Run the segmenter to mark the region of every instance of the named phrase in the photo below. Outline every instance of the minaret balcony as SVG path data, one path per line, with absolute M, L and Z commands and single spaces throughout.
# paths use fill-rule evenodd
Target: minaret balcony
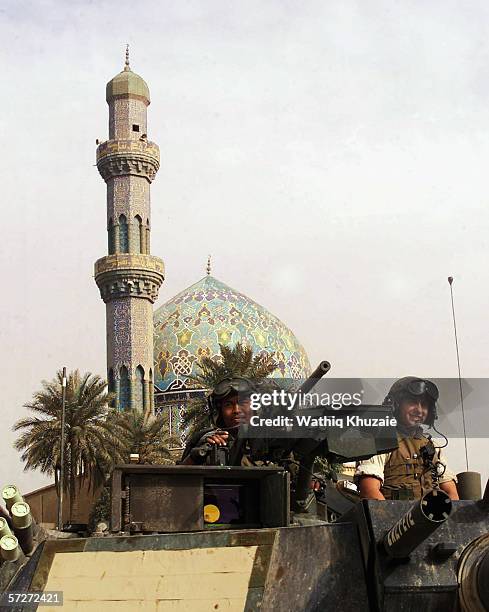
M 96 261 L 94 271 L 95 279 L 100 291 L 102 299 L 106 303 L 112 300 L 124 297 L 137 297 L 147 299 L 154 303 L 158 296 L 159 289 L 164 279 L 164 264 L 162 260 L 151 255 L 122 253 L 106 256 Z
M 160 165 L 160 155 L 158 145 L 142 138 L 138 140 L 124 140 L 118 139 L 105 141 L 98 146 L 97 151 L 97 166 L 101 175 L 106 182 L 110 179 L 116 176 L 132 175 L 145 177 L 149 182 L 153 181 Z

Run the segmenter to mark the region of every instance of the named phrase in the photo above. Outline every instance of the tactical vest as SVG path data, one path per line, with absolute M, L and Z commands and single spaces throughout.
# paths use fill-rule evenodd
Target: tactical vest
M 389 454 L 384 467 L 384 480 L 381 491 L 386 499 L 420 499 L 428 490 L 432 489 L 432 477 L 430 468 L 425 465 L 421 456 L 420 449 L 428 443 L 428 439 L 423 436 L 418 438 L 402 437 L 398 435 L 399 448 Z

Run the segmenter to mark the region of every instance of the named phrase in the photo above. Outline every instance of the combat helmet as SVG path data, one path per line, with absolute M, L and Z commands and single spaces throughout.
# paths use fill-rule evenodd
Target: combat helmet
M 404 399 L 419 399 L 424 398 L 428 404 L 428 416 L 425 422 L 429 427 L 433 426 L 437 416 L 437 412 L 436 403 L 439 397 L 439 392 L 437 386 L 431 381 L 417 377 L 410 376 L 399 379 L 393 383 L 383 403 L 392 406 L 394 416 L 397 416 L 398 410 L 401 403 Z
M 233 395 L 250 396 L 255 390 L 255 386 L 249 378 L 237 376 L 229 376 L 219 381 L 214 387 L 207 400 L 212 423 L 219 426 L 223 426 L 220 410 L 221 402 L 228 396 Z

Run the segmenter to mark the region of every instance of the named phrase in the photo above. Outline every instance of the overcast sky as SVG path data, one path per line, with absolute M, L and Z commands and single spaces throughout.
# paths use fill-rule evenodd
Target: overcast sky
M 105 185 L 95 167 L 95 139 L 108 137 L 105 83 L 122 69 L 125 42 L 131 45 L 131 67 L 147 81 L 151 94 L 147 136 L 159 144 L 163 163 L 152 188 L 152 253 L 165 259 L 167 275 L 158 305 L 203 277 L 208 253 L 213 255 L 213 275 L 268 308 L 296 333 L 314 365 L 322 358 L 332 362 L 331 376 L 456 376 L 456 363 L 447 275 L 454 276 L 462 371 L 467 378 L 489 376 L 488 289 L 489 5 L 486 1 L 249 1 L 41 1 L 3 0 L 0 6 L 2 214 L 0 330 L 4 440 L 0 452 L 2 482 L 15 481 L 26 491 L 47 482 L 37 474 L 23 474 L 10 429 L 43 378 L 51 378 L 61 366 L 105 375 L 105 308 L 93 279 L 93 261 L 106 254 Z M 483 441 L 473 445 L 471 467 L 487 472 Z M 456 472 L 465 467 L 458 440 L 447 453 Z

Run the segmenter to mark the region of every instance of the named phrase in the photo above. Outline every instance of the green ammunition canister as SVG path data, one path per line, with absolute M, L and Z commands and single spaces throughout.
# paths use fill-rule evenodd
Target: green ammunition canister
M 17 502 L 24 501 L 16 485 L 11 484 L 4 487 L 2 491 L 2 497 L 5 503 L 6 507 L 9 511 L 13 504 Z
M 17 539 L 13 534 L 3 536 L 0 540 L 0 554 L 3 560 L 12 562 L 15 561 L 19 558 L 20 554 L 20 550 Z
M 8 523 L 6 519 L 2 517 L 0 517 L 0 538 L 4 536 L 5 535 L 11 535 L 11 531 Z
M 31 553 L 33 549 L 33 530 L 32 517 L 29 506 L 26 502 L 22 501 L 14 503 L 10 510 L 12 518 L 13 528 L 19 544 L 25 554 L 27 555 Z
M 29 505 L 23 501 L 19 501 L 12 505 L 10 510 L 14 527 L 18 529 L 27 528 L 32 524 L 32 518 Z

